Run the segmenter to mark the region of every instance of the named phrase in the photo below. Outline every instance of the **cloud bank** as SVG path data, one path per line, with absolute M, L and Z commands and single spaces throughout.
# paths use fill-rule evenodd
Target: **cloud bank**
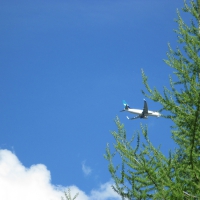
M 56 186 L 51 184 L 51 177 L 50 172 L 45 165 L 41 164 L 33 165 L 29 168 L 24 167 L 15 154 L 8 150 L 0 150 L 0 199 L 5 200 L 39 200 L 61 200 L 61 197 L 65 197 L 63 191 L 66 191 L 68 187 L 60 186 Z M 106 183 L 101 185 L 99 189 L 93 190 L 87 196 L 84 191 L 81 191 L 78 187 L 74 186 L 69 186 L 71 191 L 72 198 L 76 193 L 80 193 L 76 199 L 77 200 L 120 200 L 121 198 L 112 190 L 110 181 Z

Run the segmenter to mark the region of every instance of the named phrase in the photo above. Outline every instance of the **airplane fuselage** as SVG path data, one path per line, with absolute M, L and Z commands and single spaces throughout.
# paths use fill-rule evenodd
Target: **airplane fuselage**
M 134 114 L 142 114 L 143 110 L 137 109 L 126 109 L 126 111 L 127 111 Z
M 130 109 L 126 109 L 126 111 L 131 113 L 134 114 L 139 114 L 139 115 L 143 113 L 143 110 L 139 109 L 132 109 L 128 108 Z M 159 117 L 162 115 L 160 113 L 152 111 L 149 110 L 148 113 L 145 113 L 145 116 L 152 116 Z

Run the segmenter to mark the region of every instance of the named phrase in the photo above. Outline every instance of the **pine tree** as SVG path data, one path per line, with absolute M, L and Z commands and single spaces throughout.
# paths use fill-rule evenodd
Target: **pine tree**
M 148 137 L 147 126 L 141 126 L 142 134 L 146 142 L 141 144 L 140 139 L 140 135 L 137 131 L 130 141 L 126 139 L 126 131 L 123 124 L 121 124 L 118 117 L 115 120 L 118 131 L 111 132 L 115 139 L 116 143 L 114 147 L 116 152 L 112 154 L 108 144 L 105 157 L 109 162 L 109 170 L 114 181 L 113 189 L 125 199 L 200 199 L 200 0 L 191 1 L 189 6 L 185 1 L 183 11 L 191 14 L 192 18 L 189 26 L 185 23 L 177 11 L 178 17 L 176 21 L 178 24 L 178 30 L 174 31 L 178 34 L 178 42 L 180 47 L 174 50 L 169 46 L 169 51 L 167 54 L 168 59 L 164 60 L 167 65 L 174 69 L 175 80 L 169 77 L 171 89 L 164 87 L 163 96 L 156 88 L 151 89 L 147 81 L 147 77 L 142 69 L 143 82 L 147 90 L 147 93 L 143 91 L 144 95 L 156 102 L 160 103 L 162 107 L 161 111 L 163 116 L 167 120 L 172 120 L 174 125 L 171 131 L 173 139 L 179 148 L 173 152 L 169 152 L 169 156 L 165 157 L 161 151 L 153 146 Z M 120 166 L 114 167 L 113 160 L 116 154 L 120 155 L 122 162 Z M 136 139 L 136 145 L 133 144 Z

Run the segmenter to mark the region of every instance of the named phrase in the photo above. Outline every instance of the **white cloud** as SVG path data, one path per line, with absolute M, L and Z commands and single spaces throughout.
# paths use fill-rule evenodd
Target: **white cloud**
M 50 171 L 47 170 L 46 166 L 41 164 L 33 165 L 29 168 L 25 168 L 20 162 L 15 154 L 10 151 L 6 150 L 0 150 L 0 199 L 5 200 L 14 200 L 12 199 L 19 200 L 61 200 L 61 196 L 65 197 L 63 191 L 69 187 L 60 186 L 56 186 L 51 184 L 51 178 Z M 111 189 L 111 184 L 110 182 L 102 184 L 98 190 L 92 190 L 90 194 L 86 195 L 84 191 L 80 190 L 77 186 L 69 186 L 71 191 L 72 198 L 76 193 L 80 193 L 76 199 L 77 200 L 118 200 L 122 199 Z
M 84 173 L 85 176 L 86 174 L 86 176 L 90 174 L 92 170 L 91 169 L 88 165 L 87 167 L 84 160 L 82 163 L 82 169 Z
M 104 199 L 108 200 L 107 199 L 111 200 L 111 199 L 115 200 L 113 199 L 117 200 L 121 200 L 121 196 L 120 198 L 119 195 L 115 192 L 114 191 L 111 186 L 112 186 L 111 182 L 108 182 L 100 186 L 100 189 L 96 190 L 92 190 L 91 193 L 90 199 L 93 200 L 106 200 Z

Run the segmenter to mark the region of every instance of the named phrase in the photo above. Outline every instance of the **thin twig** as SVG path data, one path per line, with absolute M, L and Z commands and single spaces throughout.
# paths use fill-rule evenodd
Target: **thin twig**
M 191 195 L 188 193 L 184 191 L 183 192 L 184 194 L 191 197 L 195 198 L 199 198 L 197 196 Z

